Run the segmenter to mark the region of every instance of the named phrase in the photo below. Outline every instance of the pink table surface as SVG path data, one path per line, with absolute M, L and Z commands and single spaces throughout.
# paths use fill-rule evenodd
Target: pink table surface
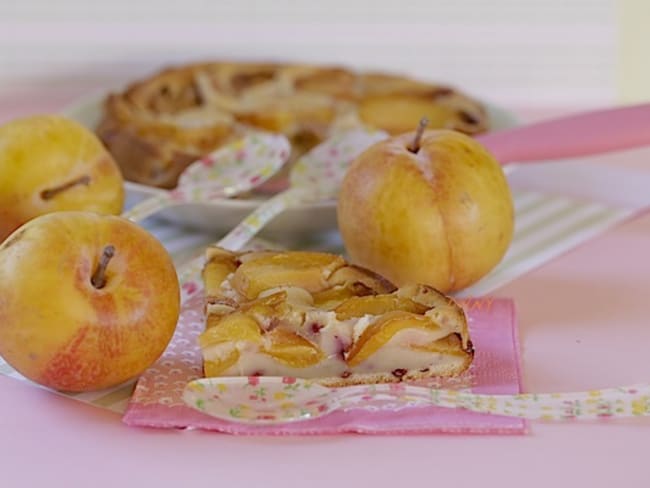
M 0 376 L 0 486 L 87 486 L 181 486 L 200 483 L 213 486 L 314 486 L 422 486 L 427 485 L 460 486 L 546 487 L 556 482 L 559 486 L 617 486 L 622 480 L 630 487 L 650 486 L 650 472 L 647 467 L 650 448 L 650 418 L 614 422 L 561 424 L 532 422 L 530 435 L 509 437 L 489 436 L 446 436 L 380 437 L 350 436 L 295 438 L 233 437 L 195 431 L 185 432 L 134 429 L 123 425 L 117 414 L 72 401 Z M 515 298 L 518 307 L 523 356 L 524 384 L 527 392 L 564 391 L 649 381 L 650 363 L 650 299 L 650 214 L 646 213 L 503 287 L 495 295 Z M 598 158 L 597 164 L 621 164 L 650 170 L 650 150 Z M 35 110 L 5 105 L 1 119 Z M 42 110 L 55 110 L 66 95 L 42 106 Z

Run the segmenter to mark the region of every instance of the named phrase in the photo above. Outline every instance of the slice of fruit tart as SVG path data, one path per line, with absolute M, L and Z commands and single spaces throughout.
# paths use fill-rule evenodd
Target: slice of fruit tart
M 206 296 L 206 329 L 199 337 L 205 376 L 291 376 L 316 379 L 323 384 L 335 386 L 418 380 L 423 378 L 457 376 L 471 365 L 473 353 L 464 312 L 452 299 L 426 285 L 409 285 L 398 289 L 384 278 L 368 270 L 349 264 L 340 256 L 325 253 L 292 251 L 266 251 L 235 253 L 216 247 L 209 247 L 203 274 Z

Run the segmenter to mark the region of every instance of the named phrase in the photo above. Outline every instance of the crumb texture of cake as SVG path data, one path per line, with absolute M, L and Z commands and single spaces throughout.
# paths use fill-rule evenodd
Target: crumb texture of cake
M 235 253 L 216 247 L 209 247 L 202 275 L 205 288 L 206 328 L 198 339 L 203 355 L 205 376 L 291 376 L 316 379 L 330 386 L 418 380 L 423 378 L 457 376 L 468 368 L 474 357 L 464 311 L 452 299 L 426 285 L 409 285 L 398 289 L 382 277 L 368 270 L 347 263 L 342 257 L 328 253 L 293 251 L 261 251 Z
M 480 103 L 460 91 L 442 85 L 410 79 L 399 75 L 379 73 L 359 73 L 339 67 L 262 63 L 243 63 L 213 62 L 169 68 L 150 77 L 133 83 L 121 92 L 109 95 L 105 101 L 102 119 L 97 128 L 97 133 L 119 164 L 126 180 L 163 188 L 174 188 L 182 171 L 192 162 L 251 131 L 260 130 L 282 133 L 292 141 L 292 158 L 296 158 L 338 130 L 363 126 L 384 130 L 393 135 L 411 131 L 423 115 L 429 118 L 429 128 L 449 128 L 472 135 L 486 131 L 490 127 L 486 111 Z

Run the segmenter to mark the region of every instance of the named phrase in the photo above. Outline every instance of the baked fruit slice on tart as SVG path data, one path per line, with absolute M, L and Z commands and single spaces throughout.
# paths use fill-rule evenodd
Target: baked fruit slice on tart
M 349 264 L 341 256 L 317 252 L 285 251 L 231 252 L 218 247 L 209 247 L 203 275 L 205 289 L 206 329 L 199 337 L 205 376 L 288 376 L 317 379 L 323 384 L 335 386 L 418 380 L 423 378 L 456 376 L 466 371 L 474 358 L 464 311 L 452 299 L 426 285 L 409 285 L 398 288 L 382 277 L 366 269 Z

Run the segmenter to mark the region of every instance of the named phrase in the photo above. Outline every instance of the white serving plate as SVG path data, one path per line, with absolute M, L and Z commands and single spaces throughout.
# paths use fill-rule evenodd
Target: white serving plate
M 159 213 L 158 217 L 181 225 L 198 228 L 220 235 L 224 234 L 235 226 L 263 202 L 265 198 L 257 197 L 251 198 L 227 199 L 196 205 L 185 205 L 167 208 Z M 330 231 L 337 228 L 336 215 L 336 202 L 332 200 L 318 203 L 305 204 L 286 210 L 267 225 L 262 234 L 269 239 L 284 240 L 297 238 L 304 239 L 314 235 Z M 97 125 L 101 116 L 102 104 L 105 94 L 98 94 L 80 99 L 64 109 L 63 114 L 78 121 L 93 130 Z M 496 130 L 518 125 L 515 117 L 505 109 L 485 103 L 492 126 Z M 166 190 L 139 184 L 126 182 L 127 207 L 142 199 L 166 192 Z

